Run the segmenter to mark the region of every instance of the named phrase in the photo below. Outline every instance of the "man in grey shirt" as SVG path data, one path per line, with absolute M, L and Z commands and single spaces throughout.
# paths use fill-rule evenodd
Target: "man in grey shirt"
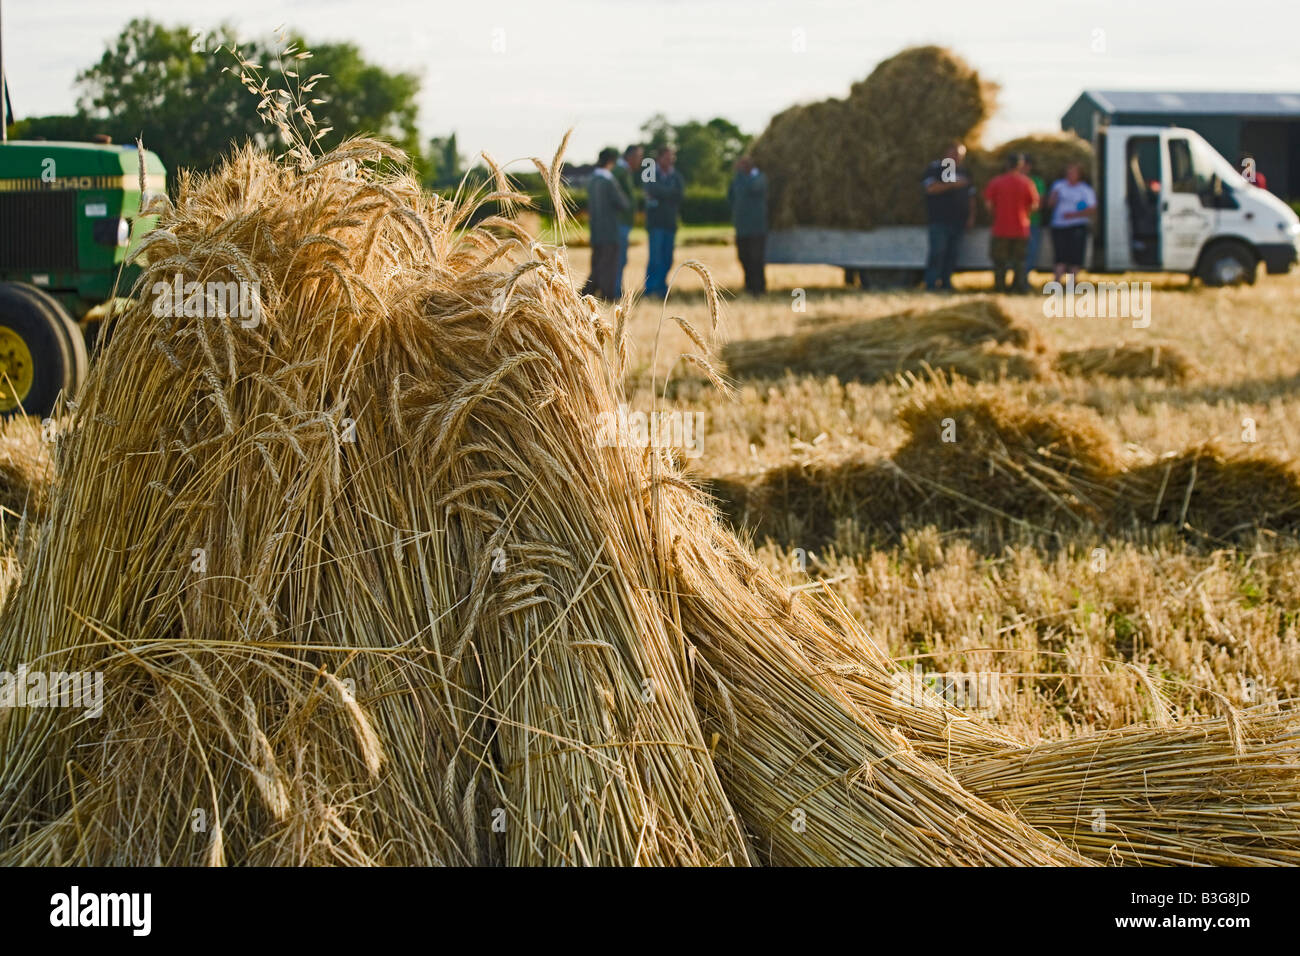
M 767 208 L 767 181 L 765 176 L 754 164 L 750 156 L 741 156 L 736 163 L 736 172 L 728 190 L 738 255 L 742 266 L 746 291 L 755 296 L 765 293 L 765 242 L 768 229 Z
M 601 151 L 587 188 L 588 201 L 587 208 L 590 232 L 591 272 L 582 290 L 583 295 L 595 294 L 606 301 L 616 299 L 619 258 L 619 215 L 630 208 L 630 200 L 619 185 L 612 171 L 618 156 L 617 150 L 606 148 Z

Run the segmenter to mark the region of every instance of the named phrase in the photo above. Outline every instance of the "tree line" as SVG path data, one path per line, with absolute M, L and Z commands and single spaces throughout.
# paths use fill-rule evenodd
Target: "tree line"
M 283 145 L 257 114 L 257 102 L 238 81 L 239 56 L 260 66 L 272 88 L 291 90 L 310 75 L 326 74 L 310 106 L 318 129 L 330 129 L 319 141 L 326 150 L 352 135 L 378 134 L 406 150 L 422 179 L 433 189 L 456 184 L 467 171 L 466 158 L 459 152 L 455 133 L 422 140 L 416 122 L 420 77 L 415 73 L 389 70 L 366 60 L 355 43 L 310 43 L 292 30 L 271 40 L 240 38 L 228 24 L 201 33 L 184 25 L 168 26 L 144 17 L 131 20 L 94 63 L 78 73 L 75 113 L 19 119 L 11 129 L 13 138 L 88 141 L 101 133 L 117 143 L 139 138 L 164 161 L 174 183 L 181 168 L 204 172 L 234 145 L 250 140 L 269 149 Z M 746 146 L 747 138 L 731 121 L 720 118 L 674 124 L 658 113 L 640 127 L 648 153 L 667 143 L 678 149 L 678 166 L 693 188 L 724 191 L 734 160 Z M 282 58 L 285 48 L 311 51 L 311 59 Z

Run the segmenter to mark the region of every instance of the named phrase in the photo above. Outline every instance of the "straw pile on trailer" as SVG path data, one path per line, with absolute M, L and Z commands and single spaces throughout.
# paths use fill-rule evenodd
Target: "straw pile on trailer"
M 939 156 L 954 137 L 976 143 L 981 129 L 993 112 L 997 88 L 953 52 L 933 45 L 906 49 L 879 64 L 866 79 L 854 84 L 847 97 L 792 107 L 777 115 L 751 148 L 751 154 L 770 177 L 772 222 L 776 228 L 799 224 L 848 227 L 925 221 L 919 179 L 925 163 Z
M 941 157 L 950 141 L 962 141 L 970 151 L 967 163 L 978 189 L 1001 170 L 1007 154 L 1024 151 L 1035 158 L 1035 171 L 1050 184 L 1062 175 L 1067 163 L 1077 161 L 1090 169 L 1092 146 L 1072 134 L 1051 132 L 1020 137 L 990 149 L 982 147 L 983 128 L 996 110 L 998 86 L 953 52 L 938 46 L 910 47 L 881 62 L 865 79 L 852 85 L 848 96 L 794 106 L 776 114 L 749 150 L 759 166 L 769 174 L 772 227 L 815 226 L 859 229 L 885 225 L 923 224 L 926 218 L 920 180 L 926 164 Z
M 1019 137 L 1005 142 L 990 150 L 980 152 L 972 161 L 977 165 L 972 171 L 979 184 L 1004 170 L 1008 155 L 1015 153 L 1027 154 L 1033 161 L 1032 173 L 1042 178 L 1048 189 L 1058 179 L 1063 177 L 1067 166 L 1073 163 L 1081 164 L 1085 178 L 1089 177 L 1093 160 L 1093 152 L 1091 144 L 1071 132 L 1046 132 Z

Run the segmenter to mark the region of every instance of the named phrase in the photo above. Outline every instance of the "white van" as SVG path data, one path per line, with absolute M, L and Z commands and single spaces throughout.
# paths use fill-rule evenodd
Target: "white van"
M 1141 271 L 1188 272 L 1212 286 L 1254 281 L 1261 262 L 1270 274 L 1285 273 L 1296 263 L 1300 246 L 1300 217 L 1281 199 L 1247 181 L 1241 173 L 1194 131 L 1176 127 L 1113 126 L 1099 132 L 1096 145 L 1099 216 L 1094 224 L 1091 269 L 1098 272 Z

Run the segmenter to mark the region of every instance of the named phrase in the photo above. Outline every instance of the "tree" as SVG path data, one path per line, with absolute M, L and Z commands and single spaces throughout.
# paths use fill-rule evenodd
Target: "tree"
M 78 115 L 119 142 L 141 136 L 173 172 L 182 167 L 205 170 L 233 145 L 251 140 L 261 145 L 281 145 L 277 131 L 267 128 L 257 113 L 257 102 L 239 82 L 239 64 L 231 49 L 260 66 L 271 87 L 292 90 L 309 78 L 296 73 L 329 74 L 303 105 L 313 112 L 317 129 L 333 128 L 320 141 L 326 150 L 351 135 L 376 134 L 389 138 L 419 161 L 419 141 L 415 123 L 419 78 L 410 73 L 390 73 L 365 61 L 352 43 L 322 43 L 313 48 L 300 37 L 289 33 L 278 40 L 241 42 L 228 25 L 198 35 L 186 26 L 168 27 L 147 19 L 133 19 L 110 44 L 98 62 L 78 75 Z M 281 61 L 276 52 L 290 46 L 311 49 L 311 59 Z
M 426 160 L 428 172 L 427 182 L 436 187 L 454 186 L 459 183 L 464 173 L 464 157 L 458 152 L 456 132 L 444 137 L 434 137 L 429 140 L 429 148 Z
M 132 19 L 105 51 L 97 63 L 78 74 L 78 115 L 92 122 L 118 142 L 141 136 L 147 147 L 157 151 L 173 173 L 180 167 L 207 169 L 232 141 L 265 137 L 253 102 L 235 79 L 221 70 L 235 61 L 229 57 L 210 54 L 220 46 L 233 47 L 237 41 L 230 28 L 224 26 L 200 36 L 184 26 L 170 28 L 146 19 Z
M 673 146 L 677 152 L 677 165 L 690 186 L 718 190 L 725 189 L 729 181 L 733 164 L 748 145 L 749 139 L 735 124 L 725 118 L 717 117 L 703 123 L 693 120 L 680 124 L 672 125 L 663 114 L 655 114 L 641 126 L 647 152 L 650 156 L 666 145 Z
M 640 128 L 643 138 L 643 146 L 647 154 L 652 156 L 665 146 L 676 146 L 676 136 L 675 129 L 664 114 L 658 112 L 648 119 Z
M 320 89 L 326 102 L 315 108 L 318 127 L 333 127 L 333 132 L 320 140 L 324 148 L 331 148 L 347 136 L 365 133 L 376 134 L 390 140 L 416 159 L 420 157 L 416 99 L 421 84 L 417 75 L 403 72 L 391 73 L 364 60 L 358 47 L 350 43 L 322 43 L 310 48 L 313 55 L 302 67 L 311 74 L 324 73 L 328 78 L 322 81 Z M 305 41 L 295 37 L 298 47 L 307 47 Z

